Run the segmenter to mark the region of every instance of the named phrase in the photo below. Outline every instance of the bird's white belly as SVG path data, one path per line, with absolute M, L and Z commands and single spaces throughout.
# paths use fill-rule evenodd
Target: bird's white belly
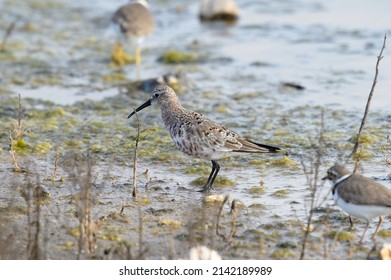
M 360 205 L 346 202 L 342 198 L 338 196 L 337 191 L 338 193 L 338 189 L 334 192 L 333 198 L 336 204 L 344 210 L 344 211 L 350 215 L 368 220 L 370 220 L 376 217 L 388 214 L 391 214 L 391 207 L 385 207 L 373 205 Z

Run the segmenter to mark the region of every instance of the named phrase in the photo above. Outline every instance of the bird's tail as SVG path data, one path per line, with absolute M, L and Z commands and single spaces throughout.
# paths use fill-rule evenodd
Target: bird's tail
M 236 152 L 240 152 L 259 153 L 283 153 L 288 154 L 287 151 L 277 147 L 259 143 L 246 139 L 240 139 L 242 146 L 240 149 L 233 151 Z

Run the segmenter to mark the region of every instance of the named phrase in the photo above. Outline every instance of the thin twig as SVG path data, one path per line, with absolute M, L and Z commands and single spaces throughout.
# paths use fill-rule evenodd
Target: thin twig
M 3 39 L 1 44 L 1 48 L 0 50 L 1 52 L 5 52 L 6 48 L 6 43 L 8 39 L 12 33 L 13 29 L 14 31 L 15 26 L 19 19 L 18 18 L 14 20 L 8 27 L 5 34 L 4 33 Z
M 10 141 L 10 150 L 9 152 L 11 156 L 14 166 L 14 172 L 22 172 L 22 168 L 20 168 L 20 166 L 18 164 L 15 154 L 16 152 L 13 147 L 13 140 L 11 130 L 9 135 Z
M 140 131 L 141 123 L 136 111 L 134 111 L 136 116 L 137 124 L 137 134 L 135 142 L 134 152 L 133 167 L 133 189 L 132 196 L 135 197 L 136 197 L 137 193 L 137 164 L 138 150 L 138 146 L 140 139 Z
M 224 198 L 224 199 L 219 209 L 218 216 L 217 215 L 216 230 L 216 235 L 220 236 L 221 237 L 225 238 L 225 236 L 224 235 L 219 233 L 219 223 L 221 214 L 224 206 L 228 201 L 230 197 L 230 196 L 228 193 Z
M 377 58 L 376 66 L 375 70 L 375 74 L 373 82 L 368 98 L 363 118 L 357 135 L 355 144 L 351 153 L 348 157 L 348 159 L 352 157 L 357 151 L 359 145 L 359 141 L 361 134 L 361 133 L 364 128 L 369 110 L 370 105 L 371 101 L 377 82 L 377 81 L 379 70 L 378 68 L 381 60 L 383 57 L 383 53 L 384 49 L 385 49 L 387 37 L 385 33 L 383 44 L 380 53 Z M 356 161 L 356 166 L 354 172 L 356 171 L 357 167 L 357 163 Z
M 52 181 L 55 182 L 57 181 L 56 176 L 57 178 L 58 163 L 60 155 L 60 154 L 61 153 L 57 152 L 55 158 L 54 167 L 53 172 Z M 62 181 L 62 177 L 60 177 L 59 181 Z
M 120 211 L 120 215 L 122 215 L 124 211 L 125 207 L 125 198 L 124 196 L 122 203 Z
M 139 235 L 139 250 L 138 259 L 142 259 L 144 258 L 145 248 L 144 250 L 143 235 L 143 219 L 142 215 L 141 208 L 139 201 L 137 201 L 137 206 L 139 225 L 139 231 L 138 229 Z
M 315 204 L 315 198 L 316 198 L 319 175 L 319 169 L 321 165 L 322 156 L 323 156 L 324 139 L 323 134 L 324 136 L 324 111 L 322 108 L 321 115 L 321 121 L 319 134 L 318 145 L 316 151 L 316 160 L 314 164 L 314 168 L 315 168 L 314 172 L 313 179 L 309 176 L 305 165 L 302 161 L 303 169 L 307 177 L 308 185 L 309 183 L 311 193 L 310 194 L 310 209 L 304 234 L 301 253 L 300 255 L 300 259 L 303 260 L 305 256 L 305 252 L 308 239 L 311 230 L 310 229 L 312 221 L 314 211 L 313 211 Z
M 18 94 L 18 106 L 19 104 L 18 116 L 17 131 L 17 140 L 20 141 L 22 136 L 22 127 L 24 114 L 23 109 L 21 102 L 21 96 L 22 95 Z

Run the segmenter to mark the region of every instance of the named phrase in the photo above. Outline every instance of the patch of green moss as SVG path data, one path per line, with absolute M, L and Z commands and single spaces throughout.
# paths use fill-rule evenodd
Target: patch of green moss
M 245 230 L 243 235 L 247 237 L 254 236 L 258 237 L 266 235 L 265 234 L 262 230 L 256 229 L 248 229 L 246 230 Z
M 263 186 L 255 186 L 251 187 L 246 191 L 251 194 L 255 194 L 264 193 L 265 190 L 264 190 Z
M 250 205 L 249 204 L 249 208 L 256 209 L 266 210 L 268 209 L 267 206 L 264 205 L 259 203 L 255 203 Z
M 60 77 L 56 76 L 44 76 L 46 77 L 41 77 L 30 80 L 29 83 L 32 88 L 37 88 L 44 85 L 51 85 L 51 86 L 55 85 L 59 85 L 61 82 L 61 81 Z
M 158 223 L 158 225 L 162 226 L 166 226 L 172 228 L 172 229 L 176 229 L 180 228 L 183 224 L 183 222 L 176 220 L 168 218 L 159 218 Z
M 294 257 L 295 255 L 293 251 L 288 249 L 282 248 L 278 249 L 277 249 L 271 254 L 271 258 L 276 259 L 288 259 Z
M 115 73 L 106 74 L 102 76 L 103 81 L 106 83 L 114 84 L 118 82 L 122 82 L 127 81 L 127 77 L 125 73 L 121 72 L 113 72 Z
M 80 235 L 80 231 L 78 227 L 74 227 L 76 228 L 73 228 L 69 230 L 69 234 L 74 237 L 79 237 Z
M 268 161 L 269 160 L 261 159 L 254 159 L 256 160 L 251 160 L 249 163 L 249 164 L 257 166 L 261 166 L 266 164 Z
M 83 142 L 79 140 L 74 139 L 70 139 L 65 141 L 65 145 L 72 148 L 79 148 L 83 146 Z
M 286 130 L 275 130 L 273 134 L 275 136 L 281 136 L 279 137 L 284 136 L 290 136 L 292 135 L 291 132 L 290 132 Z
M 227 178 L 222 176 L 218 176 L 215 180 L 214 185 L 223 186 L 232 186 L 236 185 L 236 182 Z M 205 177 L 198 177 L 190 182 L 191 185 L 196 186 L 202 186 L 206 184 L 207 178 Z
M 116 234 L 112 233 L 108 233 L 106 234 L 101 235 L 98 237 L 104 240 L 114 241 L 118 241 L 117 242 L 121 241 L 121 238 Z
M 358 151 L 353 155 L 353 159 L 356 160 L 361 160 L 373 158 L 374 154 L 368 151 L 364 150 L 360 150 Z
M 210 167 L 206 165 L 194 165 L 189 167 L 188 167 L 183 171 L 187 174 L 203 174 L 208 175 L 210 172 Z
M 391 230 L 385 230 L 383 229 L 378 231 L 378 236 L 380 236 L 384 238 L 386 238 L 391 237 Z
M 332 231 L 326 236 L 331 239 L 337 238 L 335 239 L 341 242 L 344 242 L 355 239 L 354 238 L 354 237 L 350 232 L 342 231 L 340 232 L 336 231 Z
M 257 92 L 250 92 L 248 93 L 236 93 L 233 97 L 235 100 L 240 101 L 240 100 L 250 98 L 250 99 L 255 98 L 259 95 Z
M 155 161 L 172 162 L 180 162 L 180 154 L 176 152 L 167 151 L 161 152 L 163 151 L 156 151 L 151 158 L 151 160 Z
M 13 83 L 15 85 L 24 85 L 26 81 L 27 80 L 23 77 L 18 75 L 14 75 L 12 78 L 11 83 Z
M 140 199 L 139 202 L 140 205 L 147 205 L 151 203 L 151 200 L 148 198 L 144 197 Z
M 62 245 L 67 248 L 75 246 L 75 242 L 69 241 L 66 242 Z
M 282 166 L 297 169 L 295 168 L 299 168 L 299 164 L 287 156 L 282 157 L 277 159 L 273 159 L 271 162 L 271 165 L 276 166 Z
M 108 150 L 106 146 L 99 144 L 94 144 L 90 146 L 89 145 L 89 150 L 94 153 L 106 153 Z
M 368 134 L 364 133 L 360 135 L 359 142 L 361 144 L 372 144 L 377 142 L 378 141 L 378 137 Z M 349 140 L 354 143 L 356 142 L 357 138 L 357 136 L 354 136 L 349 139 Z
M 41 154 L 47 154 L 47 152 L 51 150 L 53 146 L 51 146 L 53 145 L 47 142 L 41 142 L 32 149 L 34 150 L 32 151 L 37 152 Z
M 170 64 L 189 63 L 193 63 L 198 61 L 199 60 L 199 56 L 193 53 L 189 53 L 176 50 L 170 50 L 166 52 L 165 52 L 161 58 L 162 63 Z
M 294 242 L 284 241 L 286 242 L 281 242 L 277 244 L 277 247 L 285 249 L 295 249 L 297 248 L 297 244 L 293 243 Z
M 51 0 L 45 1 L 33 0 L 29 0 L 27 1 L 26 1 L 30 8 L 31 7 L 33 9 L 45 11 L 47 10 L 58 9 L 64 8 L 64 4 L 62 2 L 58 1 Z
M 215 183 L 221 186 L 232 186 L 236 185 L 236 182 L 227 178 L 223 176 L 221 176 L 216 178 Z
M 13 140 L 12 143 L 12 149 L 16 151 L 18 153 L 24 154 L 30 151 L 30 147 L 32 147 L 27 142 L 20 138 L 16 140 Z
M 284 198 L 288 197 L 288 196 L 290 192 L 290 191 L 286 189 L 281 189 L 283 190 L 278 190 L 273 193 L 272 196 L 280 198 Z
M 3 217 L 8 214 L 12 215 L 17 214 L 22 214 L 24 215 L 28 213 L 28 211 L 27 207 L 21 207 L 16 206 L 12 207 L 1 207 L 0 209 L 0 213 Z
M 219 113 L 220 113 L 224 114 L 228 112 L 228 108 L 227 107 L 223 105 L 220 105 L 216 107 L 215 110 Z
M 280 234 L 276 232 L 273 232 L 269 234 L 267 236 L 266 234 L 266 239 L 270 241 L 271 240 L 279 240 L 281 239 L 281 235 Z

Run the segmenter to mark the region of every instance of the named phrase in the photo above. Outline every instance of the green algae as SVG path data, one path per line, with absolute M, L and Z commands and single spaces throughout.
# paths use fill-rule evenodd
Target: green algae
M 197 62 L 201 59 L 200 58 L 197 54 L 188 52 L 184 52 L 176 50 L 170 50 L 166 52 L 165 52 L 160 59 L 163 63 L 170 64 L 171 64 L 192 63 Z
M 372 152 L 365 150 L 360 149 L 353 155 L 353 159 L 356 160 L 365 160 L 370 159 L 374 157 L 374 154 Z
M 38 88 L 44 85 L 48 85 L 53 86 L 62 84 L 61 83 L 61 78 L 58 76 L 47 76 L 43 77 L 38 77 L 30 80 L 29 83 L 30 87 L 33 88 Z
M 102 78 L 103 82 L 111 84 L 116 84 L 119 82 L 126 82 L 128 79 L 126 73 L 122 72 L 115 72 L 107 74 L 106 74 L 102 76 Z
M 111 241 L 115 241 L 118 242 L 122 241 L 122 240 L 119 236 L 118 234 L 112 233 L 107 233 L 99 235 L 98 234 L 98 238 L 105 240 Z
M 352 240 L 354 240 L 354 236 L 349 232 L 343 231 L 332 231 L 326 236 L 331 239 L 335 239 L 341 242 L 346 242 Z
M 254 187 L 250 187 L 247 191 L 248 193 L 253 194 L 260 194 L 265 192 L 265 190 L 263 186 L 252 186 Z
M 80 231 L 79 227 L 75 227 L 71 229 L 67 232 L 70 234 L 70 235 L 77 238 L 80 237 Z
M 18 215 L 24 215 L 28 214 L 29 209 L 27 207 L 23 206 L 10 206 L 8 207 L 0 207 L 0 213 L 2 217 L 9 215 L 13 215 L 11 216 Z
M 298 169 L 299 168 L 299 164 L 295 161 L 287 156 L 285 156 L 280 158 L 271 160 L 270 164 L 273 166 L 278 167 L 286 167 L 294 169 Z
M 391 237 L 391 230 L 386 230 L 382 229 L 378 231 L 378 236 L 380 236 L 384 238 L 388 238 Z
M 255 209 L 266 210 L 269 208 L 263 204 L 258 203 L 254 203 L 250 205 L 249 204 L 249 208 Z
M 294 251 L 288 249 L 282 248 L 284 249 L 279 248 L 281 249 L 277 249 L 271 254 L 271 258 L 276 259 L 287 259 L 295 257 L 295 255 Z
M 38 153 L 41 154 L 47 154 L 51 149 L 52 151 L 53 145 L 51 143 L 45 142 L 41 142 L 37 144 L 33 149 L 33 151 Z
M 289 157 L 288 156 L 284 156 L 279 158 L 259 159 L 255 159 L 250 161 L 249 164 L 256 166 L 263 167 L 269 166 L 278 167 L 283 167 L 295 170 L 300 168 L 300 165 L 295 161 Z
M 359 142 L 361 144 L 373 144 L 379 141 L 379 139 L 376 135 L 364 133 L 360 135 Z M 357 135 L 352 137 L 349 140 L 350 142 L 355 143 L 357 140 Z
M 281 242 L 277 244 L 277 247 L 285 249 L 295 249 L 297 248 L 297 244 L 293 243 L 289 241 L 284 241 L 286 242 Z
M 107 153 L 108 149 L 105 145 L 97 144 L 93 144 L 89 146 L 89 150 L 94 153 Z
M 175 230 L 176 229 L 178 229 L 184 225 L 185 224 L 181 221 L 169 218 L 159 218 L 158 223 L 159 226 L 163 226 L 168 227 Z
M 24 140 L 20 138 L 16 140 L 13 140 L 12 143 L 12 149 L 13 149 L 19 153 L 25 153 L 29 151 L 30 144 L 29 144 Z
M 71 241 L 66 241 L 68 242 L 64 242 L 63 245 L 63 246 L 67 248 L 73 247 L 77 244 L 75 242 Z
M 189 174 L 200 174 L 209 175 L 210 171 L 211 171 L 211 167 L 205 164 L 196 164 L 198 165 L 193 165 L 185 168 L 184 173 Z
M 139 204 L 142 205 L 146 205 L 151 204 L 152 201 L 150 201 L 152 200 L 146 197 L 142 197 L 144 198 L 139 199 Z
M 35 10 L 39 10 L 44 11 L 56 9 L 61 9 L 65 7 L 61 2 L 53 0 L 44 1 L 34 0 L 27 0 L 26 2 L 30 7 L 31 8 Z
M 217 185 L 223 187 L 225 187 L 234 186 L 238 184 L 234 181 L 227 178 L 223 176 L 219 176 L 215 179 L 214 186 L 216 186 Z M 190 182 L 190 185 L 197 186 L 202 186 L 206 184 L 207 178 L 205 177 L 198 177 Z
M 283 190 L 278 190 L 273 193 L 272 196 L 279 198 L 287 198 L 290 193 L 290 191 L 286 189 L 281 189 Z
M 109 179 L 114 182 L 109 182 L 98 176 L 96 181 L 98 190 L 104 197 L 108 197 L 112 202 L 113 208 L 117 201 L 116 195 L 121 192 L 117 188 L 113 188 L 112 192 L 107 193 L 106 187 L 112 184 L 116 186 L 123 187 L 121 179 L 125 177 L 129 177 L 129 171 L 123 169 L 131 169 L 131 163 L 129 166 L 129 159 L 131 160 L 135 132 L 126 126 L 128 126 L 125 119 L 128 112 L 120 106 L 131 108 L 137 103 L 136 99 L 142 99 L 142 97 L 132 93 L 130 98 L 128 94 L 126 97 L 133 100 L 125 100 L 114 106 L 111 100 L 100 102 L 101 104 L 93 102 L 85 102 L 84 106 L 80 104 L 75 104 L 75 106 L 64 106 L 65 115 L 65 119 L 61 120 L 61 117 L 55 116 L 51 119 L 49 107 L 53 108 L 54 104 L 38 105 L 39 106 L 44 106 L 44 110 L 35 110 L 33 102 L 28 109 L 28 115 L 31 119 L 31 113 L 36 112 L 48 112 L 49 114 L 45 116 L 40 116 L 28 123 L 29 128 L 34 133 L 29 133 L 22 139 L 29 144 L 29 150 L 39 153 L 37 147 L 42 143 L 47 143 L 53 147 L 61 147 L 66 150 L 76 150 L 76 152 L 81 154 L 85 153 L 87 147 L 96 154 L 92 156 L 98 159 L 97 174 L 101 175 L 103 170 L 99 169 L 100 162 L 106 162 L 110 166 L 103 172 L 112 172 L 117 179 Z M 297 112 L 291 116 L 290 111 L 280 119 L 281 111 L 275 108 L 273 112 L 264 112 L 268 117 L 264 123 L 271 131 L 261 128 L 259 132 L 254 132 L 261 136 L 265 133 L 272 139 L 274 144 L 284 143 L 285 148 L 292 147 L 293 159 L 298 160 L 295 156 L 296 148 L 305 155 L 309 148 L 313 147 L 306 137 L 313 135 L 320 122 L 308 120 L 311 114 L 303 113 L 300 116 Z M 176 163 L 169 153 L 174 153 L 180 156 L 180 152 L 174 151 L 173 145 L 166 146 L 166 143 L 171 141 L 167 136 L 163 138 L 156 136 L 157 134 L 149 133 L 150 140 L 140 142 L 142 149 L 151 151 L 148 155 L 148 159 L 141 159 L 140 163 L 146 164 L 150 170 L 150 176 L 154 176 L 154 180 L 160 176 L 159 172 L 153 173 L 153 169 L 160 167 L 163 162 L 167 165 L 179 165 L 177 174 L 172 176 L 174 183 L 181 182 L 182 178 L 175 178 L 182 173 L 183 167 Z M 89 73 L 88 66 L 76 61 L 80 56 L 83 61 L 92 60 L 98 60 L 101 64 L 107 60 L 104 56 L 106 54 L 100 54 L 92 56 L 90 50 L 86 52 L 77 54 L 72 52 L 72 61 L 70 61 L 70 68 L 84 71 L 81 74 L 89 79 L 91 84 L 102 81 L 108 84 L 127 83 L 126 74 L 122 77 L 104 80 L 103 75 L 97 69 Z M 231 247 L 237 246 L 238 250 L 222 250 L 227 256 L 236 258 L 259 257 L 256 247 L 257 243 L 248 242 L 248 237 L 242 237 L 246 246 L 236 245 L 237 240 L 234 236 Z M 336 155 L 334 149 L 338 149 L 342 153 L 351 149 L 351 144 L 346 138 L 346 132 L 342 131 L 334 134 L 330 132 L 330 137 L 326 137 L 328 142 L 327 149 L 327 157 Z M 187 208 L 199 203 L 199 200 L 183 203 L 182 199 L 180 195 L 169 198 L 174 201 L 177 207 L 176 211 L 170 212 L 170 218 L 177 220 L 182 218 L 185 211 L 180 211 L 185 203 Z M 293 249 L 280 240 L 285 237 L 283 230 L 280 235 L 272 234 L 269 243 L 263 244 L 270 249 L 261 257 L 270 256 L 270 252 L 275 246 L 281 249 Z M 285 171 L 284 165 L 270 165 L 272 161 L 268 159 L 264 161 L 253 161 L 253 165 L 272 166 L 270 176 L 280 177 L 281 172 Z M 185 169 L 184 174 L 196 174 L 205 175 L 202 186 L 210 172 L 210 166 L 206 164 L 199 167 L 191 166 Z M 193 232 L 182 232 L 174 237 L 179 242 L 181 235 L 186 242 L 185 247 L 197 238 L 201 241 L 209 240 L 206 234 L 195 237 Z M 249 226 L 247 218 L 255 220 L 254 212 L 246 211 L 248 213 L 239 212 L 238 220 L 239 226 L 239 232 L 244 227 Z M 153 230 L 149 231 L 153 226 L 148 221 L 147 215 L 143 212 L 145 241 L 148 248 L 148 238 L 150 234 L 157 233 L 163 235 L 161 228 L 153 232 Z M 88 41 L 88 34 L 84 34 L 83 39 L 76 45 L 80 47 L 77 51 L 83 52 L 83 48 L 96 48 L 95 40 Z M 255 186 L 241 190 L 241 195 L 249 197 L 248 193 L 260 194 L 263 192 L 263 188 Z M 251 93 L 236 96 L 236 100 L 240 100 L 244 102 L 251 102 L 252 99 L 258 97 L 257 93 Z M 237 116 L 238 122 L 235 127 L 243 128 L 243 125 L 251 126 L 258 120 L 255 118 L 249 121 Z M 345 121 L 350 117 L 343 112 L 335 111 L 331 111 L 332 119 L 337 119 Z M 15 79 L 16 84 L 29 86 L 29 79 L 24 80 L 24 70 L 22 70 L 19 78 Z M 156 195 L 162 196 L 167 194 L 167 182 L 163 181 L 159 187 Z M 289 252 L 279 251 L 275 250 L 272 255 L 277 258 L 291 258 Z M 255 209 L 261 209 L 268 210 L 268 201 L 261 201 L 266 204 L 251 204 L 248 208 Z M 217 110 L 221 113 L 226 114 L 231 108 L 226 105 L 220 108 L 212 105 L 213 110 Z M 133 205 L 125 210 L 133 218 L 137 217 L 137 212 L 133 212 Z M 5 136 L 1 140 L 5 155 L 6 153 L 7 141 Z M 370 148 L 370 153 L 376 152 L 376 146 L 377 142 L 372 142 Z M 69 24 L 70 29 L 64 38 L 72 38 L 72 24 Z M 92 213 L 104 213 L 107 209 L 99 208 L 95 208 Z M 146 118 L 145 121 L 148 125 L 156 123 L 152 118 Z M 37 60 L 36 64 L 41 69 L 47 66 Z M 303 111 L 314 111 L 314 107 L 304 107 Z M 302 126 L 298 130 L 295 120 L 300 120 Z M 214 222 L 209 223 L 209 230 L 214 230 Z M 221 243 L 217 241 L 213 243 L 216 247 L 221 248 Z M 242 161 L 238 160 L 241 163 L 236 165 L 242 168 L 246 168 Z M 235 164 L 231 162 L 227 162 L 225 166 L 233 167 Z M 119 113 L 125 116 L 122 118 L 112 116 Z M 117 166 L 123 174 L 117 174 L 115 170 Z M 71 185 L 65 184 L 60 188 L 68 189 Z M 53 58 L 53 69 L 57 68 L 56 62 Z M 93 119 L 100 117 L 90 128 L 89 124 L 95 122 Z M 137 231 L 138 227 L 136 224 L 131 230 Z M 208 211 L 209 215 L 215 217 L 214 212 Z M 132 238 L 134 231 L 125 238 Z M 189 102 L 193 102 L 186 96 L 183 98 Z M 167 204 L 172 202 L 169 200 L 161 200 Z M 109 228 L 114 229 L 118 226 L 117 223 Z M 99 251 L 103 251 L 101 244 L 98 247 Z M 278 224 L 273 223 L 273 226 L 280 228 Z M 151 160 L 158 161 L 156 166 Z M 284 125 L 284 119 L 287 119 L 287 125 Z M 151 256 L 156 257 L 153 252 L 151 249 Z M 215 97 L 221 93 L 214 92 Z M 35 71 L 34 69 L 26 72 L 31 73 Z M 255 117 L 258 112 L 252 112 Z M 23 44 L 22 49 L 28 48 Z M 262 236 L 260 229 L 258 236 Z M 209 207 L 208 210 L 212 210 L 215 208 Z M 60 83 L 66 79 L 61 78 Z M 335 128 L 330 123 L 331 129 Z M 75 242 L 69 246 L 75 246 Z M 150 256 L 148 251 L 146 258 Z M 76 145 L 65 145 L 72 143 Z M 49 81 L 42 81 L 43 84 Z M 200 101 L 202 106 L 204 101 Z M 303 128 L 308 125 L 308 129 Z M 77 219 L 72 221 L 77 223 Z M 155 242 L 155 240 L 151 239 L 151 242 Z M 236 251 L 233 253 L 226 251 Z M 157 257 L 166 257 L 160 255 Z M 203 226 L 202 230 L 206 231 Z M 55 36 L 51 38 L 59 38 Z M 161 157 L 158 153 L 162 153 Z M 86 28 L 88 31 L 88 24 Z M 40 76 L 32 78 L 39 78 Z M 74 217 L 76 213 L 71 216 Z

